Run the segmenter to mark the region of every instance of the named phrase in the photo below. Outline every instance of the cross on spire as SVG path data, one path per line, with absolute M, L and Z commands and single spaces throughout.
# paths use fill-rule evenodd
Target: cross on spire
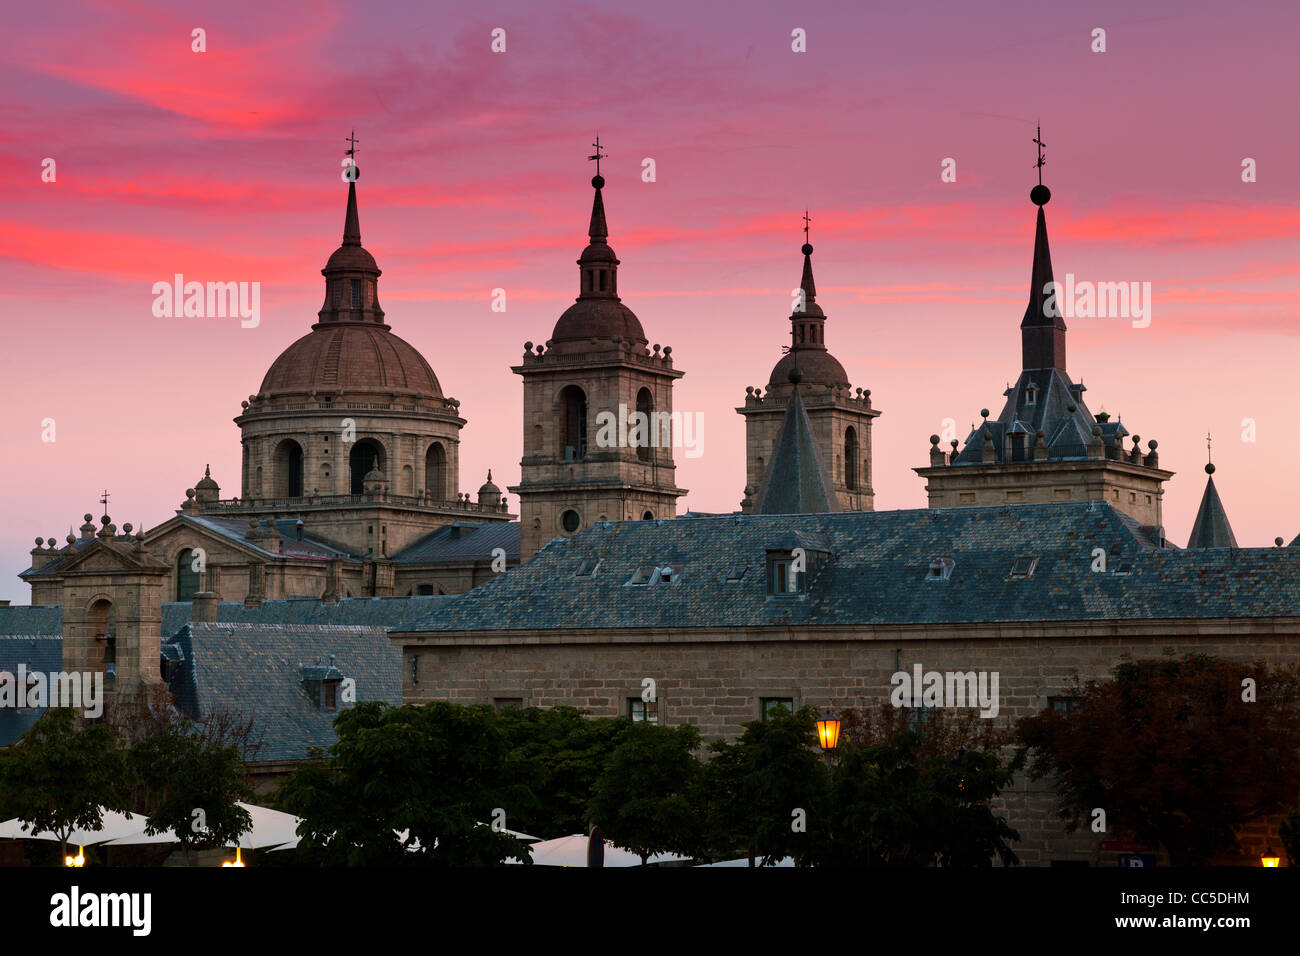
M 350 143 L 350 148 L 346 151 L 348 156 L 355 157 L 355 153 L 358 151 L 356 145 L 357 141 L 355 137 L 355 130 L 352 130 L 350 136 L 344 140 Z
M 809 237 L 809 226 L 811 219 L 806 208 L 803 218 L 805 225 L 804 224 L 805 240 L 805 244 L 810 244 Z
M 106 488 L 99 499 L 104 508 L 104 515 L 107 516 L 107 507 L 110 495 Z
M 1211 433 L 1207 431 L 1207 463 L 1212 463 L 1212 442 Z
M 600 162 L 602 158 L 606 158 L 608 155 L 601 152 L 602 147 L 599 141 L 599 136 L 597 135 L 594 143 L 592 144 L 596 151 L 595 154 L 588 157 L 589 161 L 594 160 L 596 163 L 596 175 L 600 177 Z
M 1045 162 L 1043 152 L 1046 144 L 1041 141 L 1041 123 L 1037 127 L 1037 135 L 1033 141 L 1037 147 L 1037 158 L 1036 165 L 1038 172 L 1039 185 L 1042 186 L 1042 168 Z

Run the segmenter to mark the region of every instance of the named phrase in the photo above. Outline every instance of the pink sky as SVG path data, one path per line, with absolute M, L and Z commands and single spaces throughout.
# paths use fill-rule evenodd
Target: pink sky
M 379 293 L 394 331 L 423 351 L 463 413 L 461 490 L 474 492 L 490 466 L 500 486 L 519 479 L 522 384 L 511 372 L 526 339 L 542 343 L 573 296 L 591 197 L 588 146 L 597 130 L 608 150 L 606 204 L 623 299 L 687 374 L 675 388 L 675 408 L 704 415 L 704 456 L 677 459 L 683 510 L 734 511 L 744 486 L 742 403 L 746 385 L 763 385 L 789 336 L 790 289 L 799 282 L 802 209 L 811 209 L 815 268 L 830 348 L 883 412 L 873 429 L 876 508 L 921 508 L 929 435 L 954 418 L 960 438 L 1019 372 L 1019 324 L 1027 299 L 1033 236 L 1034 121 L 1041 120 L 1047 148 L 1048 224 L 1057 279 L 1152 282 L 1151 327 L 1114 319 L 1071 320 L 1068 366 L 1094 413 L 1103 407 L 1160 448 L 1161 465 L 1179 473 L 1167 485 L 1164 516 L 1171 539 L 1184 544 L 1204 486 L 1205 432 L 1215 433 L 1216 480 L 1240 544 L 1262 546 L 1300 532 L 1294 393 L 1300 347 L 1300 139 L 1296 4 L 1096 3 L 1083 13 L 1040 3 L 858 3 L 642 4 L 212 3 L 187 6 L 126 0 L 9 9 L 0 146 L 7 191 L 0 217 L 0 275 L 6 331 L 0 362 L 7 458 L 0 503 L 0 597 L 26 604 L 30 591 L 17 579 L 36 535 L 62 538 L 107 487 L 114 521 L 156 525 L 171 515 L 209 463 L 226 496 L 238 495 L 239 437 L 232 420 L 280 350 L 308 330 L 323 297 L 319 270 L 340 240 L 346 189 L 338 174 L 346 134 L 358 130 L 362 239 L 384 270 Z M 154 319 L 151 285 L 181 272 L 187 279 L 262 283 L 261 326 L 244 330 L 237 319 Z M 1107 53 L 1089 51 L 1094 27 L 1107 30 Z M 957 183 L 940 182 L 943 158 L 957 160 Z M 490 52 L 492 28 L 506 29 L 507 52 Z M 490 312 L 490 292 L 506 289 L 507 313 Z M 1258 161 L 1258 182 L 1241 182 L 1243 158 Z M 794 28 L 807 30 L 807 54 L 790 50 Z M 191 52 L 193 28 L 206 29 L 207 53 Z M 57 160 L 57 182 L 41 182 L 43 158 Z M 655 159 L 657 182 L 641 182 L 642 158 Z M 56 419 L 57 441 L 41 442 L 43 419 Z M 1255 420 L 1256 442 L 1241 441 L 1245 418 Z

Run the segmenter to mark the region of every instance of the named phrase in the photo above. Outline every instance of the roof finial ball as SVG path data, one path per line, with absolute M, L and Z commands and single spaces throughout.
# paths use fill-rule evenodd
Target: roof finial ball
M 796 367 L 792 367 L 788 373 L 788 381 L 794 385 L 798 385 L 802 380 L 802 372 Z
M 1207 463 L 1204 467 L 1205 471 L 1208 475 L 1212 475 L 1215 471 L 1215 466 L 1211 463 Z
M 1046 205 L 1050 201 L 1051 195 L 1049 188 L 1041 184 L 1034 187 L 1031 191 L 1031 201 L 1036 205 L 1041 207 Z

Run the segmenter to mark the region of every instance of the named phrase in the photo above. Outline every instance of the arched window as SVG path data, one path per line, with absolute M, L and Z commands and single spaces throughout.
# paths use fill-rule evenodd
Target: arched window
M 652 511 L 646 510 L 642 516 L 642 520 L 654 520 L 655 516 Z
M 94 602 L 89 609 L 89 620 L 93 645 L 99 649 L 100 660 L 105 666 L 105 672 L 115 671 L 116 656 L 115 649 L 115 629 L 116 617 L 114 605 L 106 599 L 101 599 Z
M 638 391 L 636 406 L 638 415 L 644 416 L 644 427 L 639 433 L 640 442 L 637 447 L 637 457 L 643 460 L 650 460 L 653 453 L 653 446 L 657 444 L 655 432 L 655 412 L 653 398 L 649 389 L 643 388 Z
M 354 444 L 349 454 L 350 476 L 351 480 L 349 492 L 353 495 L 360 495 L 364 493 L 364 478 L 372 470 L 376 469 L 383 470 L 383 454 L 381 446 L 372 439 L 362 439 Z
M 585 458 L 587 447 L 587 400 L 583 390 L 574 385 L 568 385 L 560 393 L 561 428 L 560 439 L 560 456 L 562 460 L 580 460 Z
M 856 432 L 853 427 L 846 428 L 844 447 L 844 477 L 846 487 L 850 490 L 858 490 L 858 467 L 859 447 Z
M 303 451 L 299 443 L 291 439 L 287 439 L 278 444 L 275 456 L 275 475 L 276 485 L 274 495 L 280 497 L 294 497 L 301 496 L 303 492 Z
M 425 487 L 430 497 L 437 501 L 448 500 L 447 483 L 447 464 L 445 451 L 441 442 L 434 442 L 428 448 L 425 458 Z
M 183 549 L 177 558 L 176 573 L 176 602 L 186 602 L 192 600 L 193 595 L 199 591 L 201 586 L 201 572 L 194 568 L 196 554 L 193 549 Z

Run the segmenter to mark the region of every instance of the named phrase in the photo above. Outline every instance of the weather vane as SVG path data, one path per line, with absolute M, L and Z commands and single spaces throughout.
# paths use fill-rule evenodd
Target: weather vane
M 1212 444 L 1211 433 L 1207 431 L 1207 463 L 1212 463 Z
M 805 244 L 810 244 L 809 239 L 809 225 L 811 220 L 807 210 L 806 209 L 803 218 L 805 225 L 804 224 L 805 240 Z
M 1036 165 L 1038 172 L 1039 185 L 1042 186 L 1042 168 L 1045 162 L 1043 152 L 1045 145 L 1041 139 L 1041 123 L 1037 127 L 1037 136 L 1033 141 L 1037 146 L 1038 151 Z
M 598 134 L 593 145 L 596 151 L 595 154 L 588 157 L 589 161 L 593 159 L 596 163 L 596 175 L 600 177 L 600 161 L 608 155 L 601 152 L 601 145 L 599 142 Z
M 355 130 L 353 130 L 348 138 L 344 139 L 350 143 L 350 148 L 346 151 L 348 156 L 354 157 L 357 151 L 355 134 Z
M 104 514 L 107 518 L 107 507 L 109 500 L 109 493 L 105 488 L 99 500 L 103 504 L 104 510 Z

